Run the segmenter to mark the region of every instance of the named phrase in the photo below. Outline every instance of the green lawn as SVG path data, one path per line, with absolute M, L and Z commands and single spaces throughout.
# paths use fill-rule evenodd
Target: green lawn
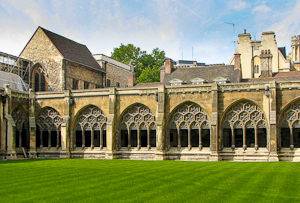
M 64 202 L 85 201 L 89 202 L 120 201 L 134 201 L 138 202 L 147 201 L 190 201 L 197 202 L 201 201 L 220 202 L 253 202 L 257 201 L 262 202 L 268 201 L 285 202 L 300 202 L 300 163 L 243 163 L 221 162 L 193 162 L 171 161 L 138 161 L 116 160 L 85 160 L 76 159 L 72 160 L 47 160 L 25 161 L 0 161 L 0 202 L 11 202 L 16 201 L 39 202 L 43 201 L 47 202 L 60 201 Z

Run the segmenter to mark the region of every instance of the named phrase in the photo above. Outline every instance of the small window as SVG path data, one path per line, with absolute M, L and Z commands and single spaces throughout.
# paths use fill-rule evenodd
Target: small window
M 84 81 L 84 89 L 89 89 L 89 82 Z
M 111 82 L 108 78 L 107 80 L 107 87 L 110 87 L 111 83 Z
M 77 90 L 78 88 L 78 80 L 77 79 L 73 79 L 72 84 L 72 88 L 73 90 Z
M 120 87 L 120 83 L 118 82 L 116 82 L 116 87 Z

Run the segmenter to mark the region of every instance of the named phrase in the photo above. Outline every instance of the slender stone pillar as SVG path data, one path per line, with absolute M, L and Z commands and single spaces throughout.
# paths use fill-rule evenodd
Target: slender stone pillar
M 6 150 L 6 124 L 4 114 L 5 116 L 5 112 L 3 112 L 3 108 L 5 105 L 5 97 L 3 96 L 0 97 L 1 98 L 0 103 L 0 135 L 1 139 L 0 142 L 1 146 L 0 147 L 0 151 L 4 153 Z
M 148 151 L 151 147 L 150 142 L 150 130 L 151 129 L 147 128 L 147 145 Z
M 51 136 L 52 138 L 51 132 L 52 131 L 48 130 L 48 148 L 51 148 L 52 143 L 51 142 Z
M 180 129 L 181 128 L 177 127 L 177 140 L 178 138 L 177 145 L 179 151 L 181 147 L 181 136 Z
M 254 128 L 255 138 L 255 150 L 258 150 L 258 132 L 256 131 L 258 131 L 257 127 Z
M 40 130 L 40 138 L 39 136 L 40 142 L 40 147 L 42 150 L 43 146 L 43 130 Z
M 129 127 L 127 127 L 128 135 L 127 139 L 128 137 L 128 149 L 132 148 L 131 147 L 131 131 Z
M 101 128 L 99 130 L 99 136 L 100 146 L 100 150 L 103 149 L 103 132 Z
M 85 146 L 85 129 L 82 129 L 81 134 L 82 132 L 82 148 L 86 147 Z
M 246 138 L 247 140 L 246 135 L 246 128 L 244 125 L 242 129 L 243 137 L 243 149 L 246 150 L 247 149 Z
M 231 140 L 232 144 L 231 142 L 231 148 L 234 149 L 235 149 L 235 132 L 233 127 L 231 127 Z
M 219 127 L 218 129 L 219 124 L 218 107 L 218 84 L 216 83 L 214 83 L 211 85 L 212 107 L 211 128 L 210 131 L 210 151 L 211 149 L 210 160 L 213 161 L 218 161 L 219 159 L 219 139 L 220 141 L 219 134 Z
M 140 149 L 141 147 L 141 137 L 140 128 L 138 128 L 137 131 L 137 148 Z
M 198 131 L 199 135 L 199 150 L 202 150 L 203 146 L 202 145 L 202 134 L 201 130 L 202 130 L 200 126 L 198 130 L 199 132 Z
M 166 92 L 165 87 L 166 86 L 162 85 L 158 87 L 157 92 L 156 99 L 157 103 L 156 122 L 156 159 L 159 160 L 165 159 L 166 143 L 166 130 L 168 129 L 165 129 L 166 124 L 165 121 L 165 114 Z
M 58 149 L 60 145 L 59 146 L 60 140 L 60 132 L 58 129 L 56 132 L 56 148 Z
M 95 130 L 91 129 L 91 149 L 95 148 L 94 147 L 94 131 Z
M 293 150 L 294 148 L 294 141 L 293 134 L 293 130 L 292 126 L 288 129 L 290 129 L 290 149 Z
M 192 147 L 191 144 L 191 130 L 192 129 L 188 128 L 188 148 L 190 151 Z

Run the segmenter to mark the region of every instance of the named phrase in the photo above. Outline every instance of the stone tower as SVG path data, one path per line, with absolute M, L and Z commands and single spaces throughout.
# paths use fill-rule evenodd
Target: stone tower
M 292 61 L 295 62 L 300 62 L 300 35 L 296 35 L 298 36 L 293 36 L 291 42 L 292 40 L 291 44 L 292 48 Z
M 300 35 L 296 35 L 298 36 L 293 36 L 291 41 L 291 45 L 292 49 L 291 58 L 292 66 L 293 66 L 295 70 L 300 71 Z

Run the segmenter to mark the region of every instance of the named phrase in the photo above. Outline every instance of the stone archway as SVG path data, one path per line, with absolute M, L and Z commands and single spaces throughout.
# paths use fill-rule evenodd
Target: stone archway
M 299 100 L 297 101 L 292 103 L 283 113 L 280 128 L 280 143 L 281 147 L 288 148 L 288 147 L 292 149 L 295 148 L 300 148 L 300 102 Z
M 136 147 L 139 149 L 142 147 L 146 147 L 149 149 L 152 147 L 156 147 L 156 128 L 155 117 L 152 113 L 150 109 L 146 106 L 142 104 L 133 104 L 125 110 L 121 117 L 119 128 L 120 129 L 121 147 L 129 147 L 127 148 Z
M 76 115 L 75 132 L 75 147 L 82 147 L 80 148 L 90 147 L 93 149 L 94 147 L 98 147 L 101 149 L 106 146 L 106 125 L 107 119 L 101 109 L 93 105 L 88 105 L 90 106 L 85 107 L 81 110 L 79 112 L 77 116 Z
M 230 147 L 233 149 L 236 147 L 243 147 L 244 151 L 248 147 L 257 149 L 260 147 L 267 147 L 267 123 L 263 111 L 254 103 L 250 101 L 242 101 L 235 104 L 229 108 L 225 115 L 222 126 L 222 141 L 223 147 Z
M 172 111 L 171 116 L 169 121 L 169 125 L 168 129 L 169 133 L 168 140 L 169 138 L 169 147 L 178 147 L 179 150 L 182 147 L 187 147 L 190 149 L 193 147 L 199 147 L 200 150 L 203 147 L 210 147 L 210 122 L 206 113 L 198 104 L 191 102 L 185 102 Z
M 36 135 L 37 137 L 36 141 L 37 147 L 43 148 L 44 147 L 54 147 L 58 148 L 61 147 L 61 124 L 63 123 L 63 119 L 58 112 L 54 109 L 50 107 L 45 107 L 40 110 L 40 111 L 38 116 L 36 120 L 37 124 L 37 131 Z
M 12 115 L 13 119 L 15 123 L 15 145 L 16 147 L 20 147 L 29 148 L 29 141 L 30 143 L 29 136 L 29 124 L 28 115 L 23 108 L 19 107 L 18 107 L 13 110 Z

